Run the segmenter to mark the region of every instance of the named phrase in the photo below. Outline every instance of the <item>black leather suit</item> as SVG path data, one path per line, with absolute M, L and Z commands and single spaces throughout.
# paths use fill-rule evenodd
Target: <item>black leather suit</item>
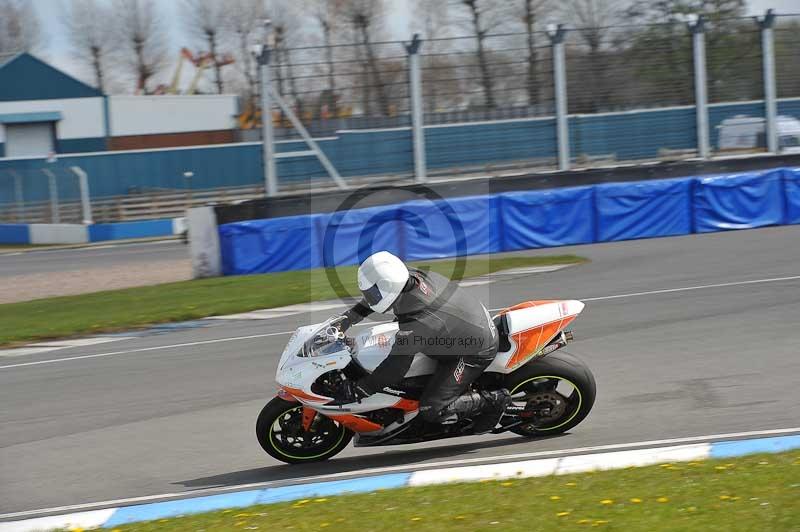
M 455 420 L 460 412 L 459 399 L 496 356 L 498 347 L 498 333 L 485 307 L 462 289 L 441 275 L 409 268 L 410 278 L 402 293 L 392 307 L 400 327 L 389 355 L 372 373 L 357 383 L 366 392 L 371 394 L 401 382 L 409 368 L 415 355 L 421 353 L 436 360 L 438 364 L 420 399 L 420 415 L 427 421 L 438 423 Z M 344 329 L 360 321 L 373 312 L 363 300 L 344 313 Z

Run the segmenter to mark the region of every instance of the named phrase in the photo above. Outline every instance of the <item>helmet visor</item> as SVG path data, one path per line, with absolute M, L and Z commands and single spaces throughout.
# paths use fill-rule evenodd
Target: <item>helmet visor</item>
M 370 306 L 375 306 L 384 298 L 380 291 L 377 284 L 375 284 L 368 289 L 361 291 L 366 301 Z

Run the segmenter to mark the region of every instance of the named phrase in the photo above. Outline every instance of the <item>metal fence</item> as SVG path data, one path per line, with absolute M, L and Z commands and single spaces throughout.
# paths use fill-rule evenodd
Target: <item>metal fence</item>
M 238 198 L 328 184 L 332 167 L 342 184 L 354 185 L 379 180 L 417 180 L 490 173 L 525 172 L 669 160 L 800 150 L 800 16 L 769 16 L 755 18 L 683 20 L 662 24 L 592 28 L 548 27 L 546 31 L 389 42 L 362 42 L 325 47 L 273 48 L 262 66 L 270 81 L 268 121 L 259 123 L 257 101 L 251 102 L 254 133 L 267 125 L 275 138 L 268 151 L 255 143 L 148 153 L 110 153 L 87 157 L 61 157 L 58 165 L 0 162 L 0 219 L 7 221 L 82 220 L 79 192 L 71 166 L 79 166 L 88 172 L 95 216 L 105 220 L 153 218 L 199 201 L 224 200 L 227 188 Z M 55 189 L 45 169 L 57 169 Z M 311 147 L 302 133 L 315 140 Z
M 413 175 L 421 182 L 430 174 L 450 174 L 501 168 L 561 169 L 627 162 L 718 156 L 789 149 L 800 142 L 800 20 L 795 16 L 771 15 L 733 19 L 697 18 L 652 25 L 570 29 L 560 26 L 536 32 L 425 40 L 417 50 L 399 42 L 284 51 L 270 67 L 287 75 L 289 54 L 329 57 L 324 66 L 294 77 L 307 88 L 289 96 L 298 110 L 315 101 L 319 113 L 307 112 L 303 122 L 312 133 L 323 133 L 341 141 L 329 151 L 346 150 L 352 157 L 343 173 L 404 176 Z M 278 139 L 296 138 L 296 129 L 279 126 Z M 308 175 L 308 165 L 296 164 L 288 172 Z M 417 106 L 421 107 L 418 124 L 412 120 Z M 416 89 L 422 96 L 417 104 L 412 96 Z M 281 180 L 292 177 L 285 172 L 278 175 Z M 320 67 L 317 61 L 303 67 Z

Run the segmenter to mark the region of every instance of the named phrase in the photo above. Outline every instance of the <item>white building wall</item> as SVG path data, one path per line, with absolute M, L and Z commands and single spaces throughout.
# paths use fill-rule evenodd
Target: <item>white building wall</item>
M 145 135 L 154 134 L 222 130 L 234 128 L 238 109 L 237 97 L 233 95 L 159 95 L 157 96 L 110 96 L 109 101 L 112 136 Z
M 57 137 L 61 139 L 105 138 L 103 106 L 103 97 L 94 98 L 56 99 L 0 102 L 0 114 L 32 113 L 37 112 L 60 112 L 62 119 L 56 123 Z M 0 142 L 5 142 L 5 135 L 4 128 L 0 126 Z

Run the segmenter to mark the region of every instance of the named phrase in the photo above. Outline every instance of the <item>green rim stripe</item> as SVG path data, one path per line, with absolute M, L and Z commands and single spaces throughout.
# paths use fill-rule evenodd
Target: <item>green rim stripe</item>
M 346 430 L 342 430 L 339 438 L 332 447 L 321 453 L 316 455 L 303 457 L 298 456 L 294 456 L 283 451 L 276 446 L 273 437 L 274 432 L 273 427 L 275 422 L 274 421 L 269 430 L 269 441 L 273 449 L 282 455 L 295 460 L 309 460 L 321 457 L 340 444 L 344 437 L 346 432 Z M 283 412 L 281 416 L 293 410 L 299 409 L 303 406 L 297 406 Z M 344 427 L 340 425 L 341 428 L 344 429 Z
M 574 412 L 568 419 L 556 426 L 545 428 L 537 428 L 534 430 L 541 431 L 554 430 L 568 423 L 580 412 L 582 404 L 582 394 L 579 387 L 575 385 L 572 381 L 563 377 L 544 375 L 542 376 L 537 376 L 526 380 L 514 387 L 514 389 L 510 392 L 512 396 L 515 391 L 524 385 L 532 381 L 542 379 L 553 379 L 553 378 L 565 381 L 571 385 L 578 392 L 578 405 Z

